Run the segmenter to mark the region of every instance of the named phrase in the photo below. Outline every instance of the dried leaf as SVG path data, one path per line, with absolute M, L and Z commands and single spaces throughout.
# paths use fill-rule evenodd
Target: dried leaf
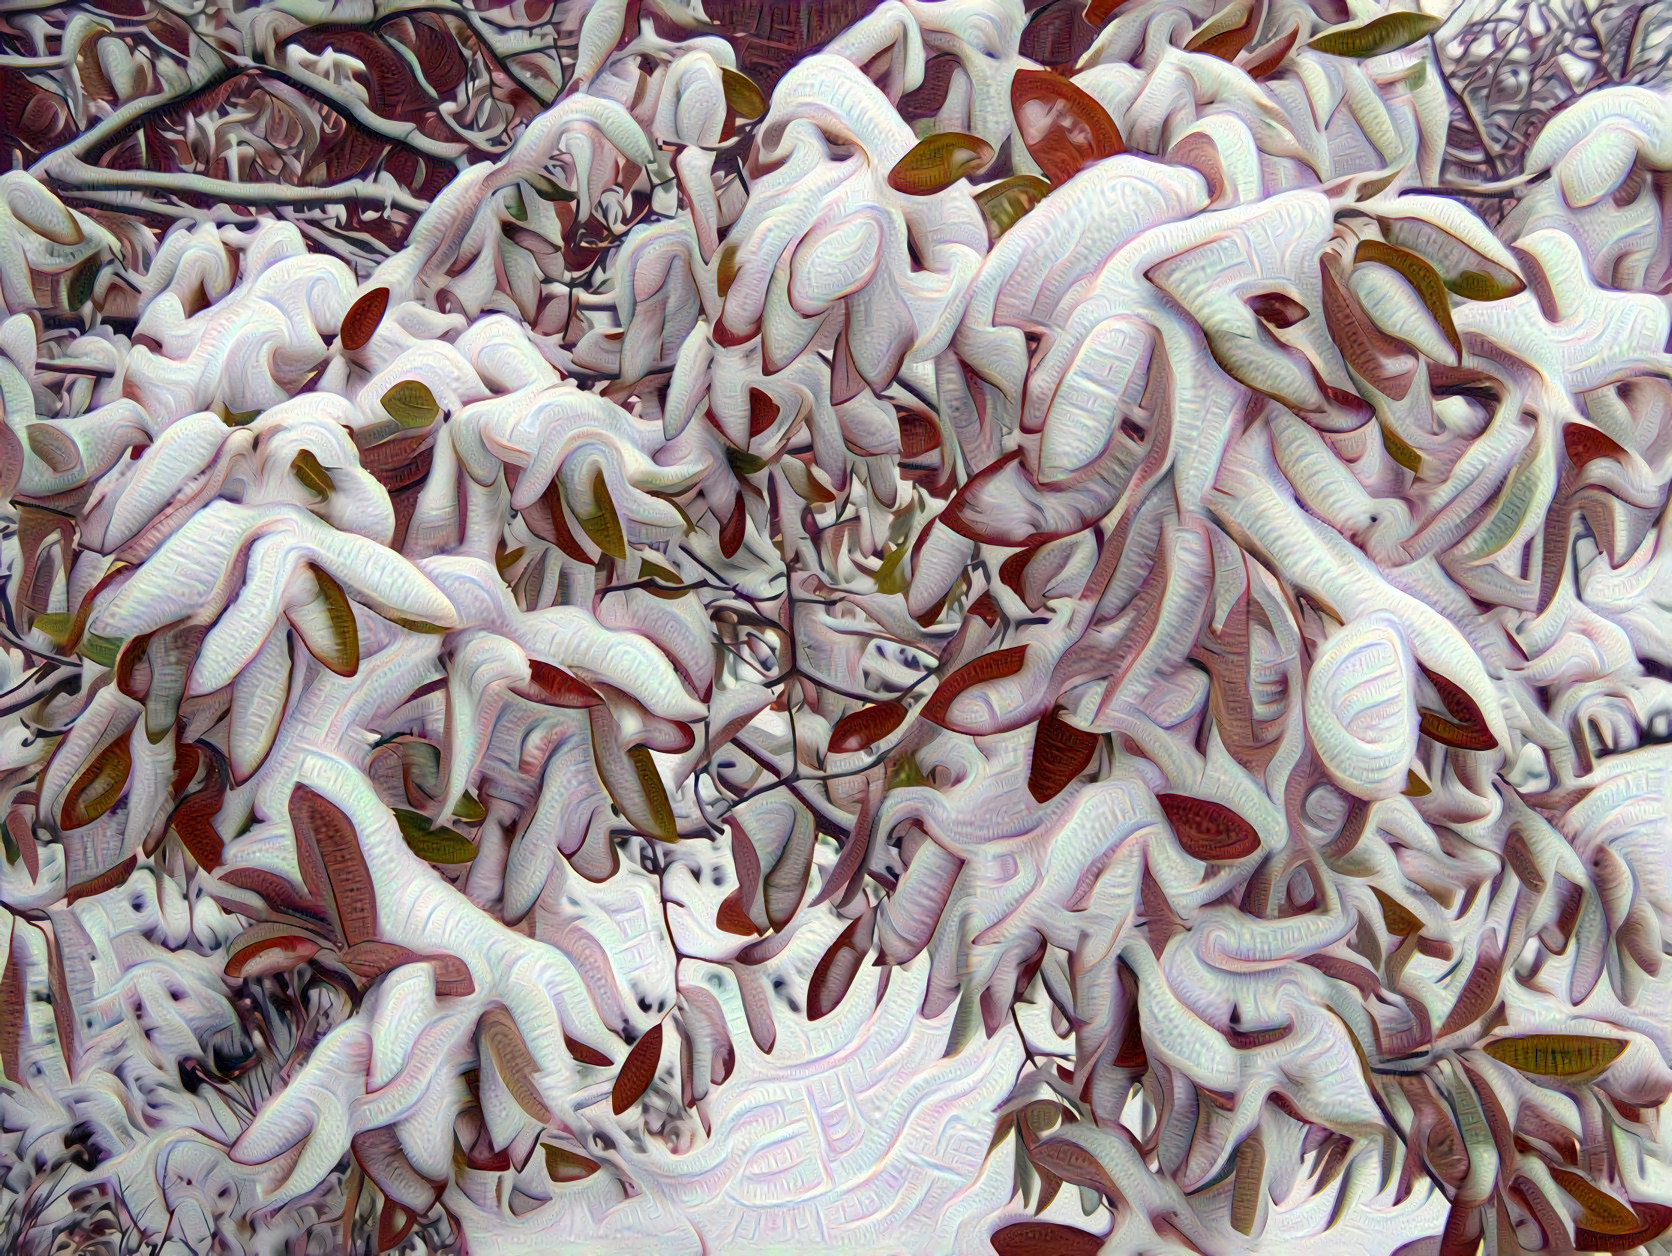
M 298 783 L 291 792 L 288 809 L 304 874 L 314 865 L 322 871 L 329 890 L 331 910 L 345 946 L 351 946 L 377 937 L 377 909 L 375 889 L 353 824 L 341 809 L 310 787 Z
M 555 1118 L 541 1097 L 535 1081 L 538 1070 L 529 1049 L 508 1010 L 501 1006 L 493 1006 L 483 1013 L 478 1026 L 481 1049 L 487 1056 L 509 1092 L 525 1113 L 540 1125 L 549 1125 Z

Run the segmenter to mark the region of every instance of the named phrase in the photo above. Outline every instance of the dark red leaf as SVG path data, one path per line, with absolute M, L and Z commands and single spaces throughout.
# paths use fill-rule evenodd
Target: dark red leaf
M 849 990 L 869 951 L 872 932 L 872 917 L 867 911 L 847 926 L 837 937 L 817 964 L 809 982 L 807 1001 L 807 1012 L 810 1022 L 822 1019 L 839 1005 Z
M 609 1067 L 613 1061 L 597 1049 L 564 1034 L 565 1045 L 571 1056 L 579 1062 L 598 1067 Z
M 1030 1221 L 1008 1225 L 995 1232 L 990 1240 L 996 1256 L 1096 1256 L 1106 1240 L 1101 1236 L 1062 1224 L 1040 1221 Z
M 1578 424 L 1568 424 L 1563 431 L 1564 446 L 1568 456 L 1576 468 L 1582 468 L 1590 462 L 1601 457 L 1624 459 L 1625 451 L 1619 444 L 1598 429 Z
M 741 904 L 741 888 L 733 890 L 722 902 L 717 912 L 716 923 L 717 927 L 725 932 L 744 937 L 756 937 L 758 931 Z
M 357 352 L 367 344 L 383 319 L 391 293 L 388 287 L 378 287 L 367 292 L 354 302 L 345 315 L 341 323 L 340 338 L 343 347 L 350 352 Z
M 1039 721 L 1034 741 L 1028 781 L 1029 791 L 1035 801 L 1043 804 L 1054 798 L 1076 777 L 1086 769 L 1097 749 L 1098 734 L 1076 728 L 1060 719 L 1060 708 L 1051 711 Z
M 860 708 L 842 717 L 831 731 L 828 749 L 831 754 L 850 753 L 864 749 L 887 737 L 898 728 L 907 715 L 907 708 L 899 702 L 890 701 Z
M 922 710 L 923 717 L 944 727 L 950 705 L 963 691 L 973 686 L 1006 678 L 1018 674 L 1024 665 L 1027 649 L 1026 645 L 999 650 L 980 657 L 958 669 L 942 681 Z
M 612 1091 L 612 1109 L 615 1115 L 621 1115 L 639 1101 L 654 1079 L 659 1066 L 663 1035 L 662 1023 L 659 1022 L 635 1043 L 622 1067 Z
M 94 896 L 123 885 L 137 866 L 137 855 L 131 855 L 115 867 L 111 868 L 88 880 L 69 887 L 65 893 L 66 901 L 71 904 L 85 898 Z
M 1181 794 L 1163 794 L 1156 797 L 1184 851 L 1196 858 L 1208 862 L 1229 862 L 1244 858 L 1258 850 L 1260 845 L 1257 833 L 1249 823 L 1222 804 Z

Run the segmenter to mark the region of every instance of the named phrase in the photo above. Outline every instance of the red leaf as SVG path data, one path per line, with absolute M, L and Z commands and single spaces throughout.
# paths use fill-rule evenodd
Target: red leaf
M 599 1067 L 609 1067 L 613 1061 L 600 1051 L 565 1034 L 565 1045 L 572 1057 L 581 1063 Z
M 566 671 L 540 660 L 530 660 L 531 678 L 528 685 L 517 687 L 520 695 L 530 700 L 557 707 L 577 709 L 601 705 L 603 700 L 595 690 Z
M 777 420 L 779 412 L 778 404 L 760 389 L 752 388 L 749 391 L 750 413 L 749 436 L 751 440 L 770 429 Z
M 839 754 L 862 750 L 887 737 L 898 727 L 907 715 L 907 708 L 899 702 L 890 701 L 860 708 L 842 717 L 831 731 L 828 753 Z
M 22 1039 L 26 1016 L 27 994 L 22 971 L 24 956 L 15 938 L 6 959 L 4 971 L 0 976 L 0 1065 L 8 1082 L 15 1086 L 21 1083 L 20 1062 Z
M 727 933 L 745 937 L 756 937 L 758 931 L 741 904 L 741 888 L 733 890 L 722 902 L 717 912 L 716 923 L 717 927 Z
M 663 1033 L 662 1023 L 659 1022 L 635 1043 L 622 1067 L 612 1091 L 612 1109 L 615 1115 L 621 1115 L 639 1101 L 654 1079 L 660 1063 Z
M 388 287 L 378 287 L 367 292 L 354 302 L 345 315 L 341 323 L 340 338 L 343 347 L 350 352 L 357 352 L 367 344 L 383 319 L 391 293 Z
M 1578 424 L 1568 424 L 1563 431 L 1564 449 L 1576 468 L 1582 468 L 1590 462 L 1601 457 L 1624 459 L 1625 450 L 1616 442 L 1598 429 Z
M 922 709 L 923 718 L 947 728 L 944 722 L 951 704 L 963 691 L 973 686 L 1006 678 L 1018 674 L 1024 665 L 1027 645 L 998 650 L 980 657 L 958 669 L 943 681 Z
M 67 902 L 72 904 L 84 898 L 95 896 L 122 885 L 137 866 L 137 855 L 130 855 L 116 867 L 111 868 L 88 880 L 67 888 L 65 896 Z
M 1030 793 L 1036 801 L 1043 804 L 1054 798 L 1087 767 L 1097 749 L 1098 735 L 1066 724 L 1060 717 L 1060 708 L 1050 712 L 1039 721 L 1033 746 L 1028 783 Z
M 1011 102 L 1019 133 L 1028 151 L 1052 184 L 1059 185 L 1069 180 L 1086 165 L 1127 151 L 1116 125 L 1100 104 L 1090 95 L 1063 76 L 1047 70 L 1017 70 L 1012 81 Z
M 376 1240 L 378 1253 L 388 1251 L 400 1245 L 411 1233 L 418 1218 L 413 1211 L 392 1199 L 385 1198 L 378 1217 Z
M 235 980 L 273 975 L 291 970 L 310 960 L 322 949 L 318 940 L 273 924 L 257 924 L 246 930 L 233 943 L 224 969 L 226 976 Z
M 212 822 L 224 802 L 227 780 L 224 764 L 218 752 L 211 749 L 209 753 L 209 770 L 203 787 L 180 801 L 168 821 L 199 866 L 211 872 L 221 865 L 224 852 L 223 843 Z
M 1005 1226 L 993 1234 L 991 1243 L 997 1256 L 1095 1256 L 1104 1244 L 1104 1237 L 1062 1224 L 1039 1221 L 1028 1221 Z
M 18 849 L 20 857 L 32 881 L 39 878 L 39 854 L 31 820 L 22 807 L 13 806 L 6 817 L 6 831 Z
M 1181 794 L 1161 794 L 1157 799 L 1182 848 L 1193 857 L 1208 862 L 1230 862 L 1246 857 L 1259 849 L 1258 835 L 1249 823 L 1222 804 Z
M 867 912 L 847 925 L 822 956 L 810 979 L 807 1000 L 807 1013 L 809 1021 L 817 1021 L 834 1010 L 846 996 L 870 948 L 872 929 L 871 914 Z

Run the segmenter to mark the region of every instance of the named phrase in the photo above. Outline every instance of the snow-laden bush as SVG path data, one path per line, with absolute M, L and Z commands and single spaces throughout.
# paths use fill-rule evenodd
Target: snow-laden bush
M 430 186 L 313 178 L 331 128 L 279 91 L 378 120 L 363 63 L 306 35 L 327 14 L 263 7 L 234 22 L 267 100 L 193 129 L 196 78 L 179 87 L 183 140 L 230 137 L 219 168 L 96 163 L 135 135 L 121 103 L 158 61 L 109 22 L 47 51 L 112 94 L 67 100 L 34 171 L 0 175 L 0 476 L 10 507 L 5 556 L 0 1157 L 17 1250 L 284 1252 L 346 1249 L 1023 1252 L 1253 1251 L 1308 1193 L 1333 1192 L 1329 1221 L 1437 1190 L 1445 1231 L 1410 1251 L 1633 1250 L 1672 1223 L 1658 1111 L 1672 1089 L 1666 831 L 1672 776 L 1672 616 L 1664 508 L 1671 472 L 1672 103 L 1641 85 L 1583 93 L 1530 140 L 1520 171 L 1460 189 L 1508 209 L 1490 226 L 1443 185 L 1453 111 L 1426 15 L 1353 0 L 1132 0 L 1088 6 L 1095 37 L 1075 67 L 1037 65 L 1019 0 L 888 0 L 761 90 L 693 6 L 601 3 L 552 11 L 575 48 L 568 70 L 517 96 L 531 63 L 490 33 L 442 113 L 479 152 Z M 412 123 L 389 151 L 455 143 Z

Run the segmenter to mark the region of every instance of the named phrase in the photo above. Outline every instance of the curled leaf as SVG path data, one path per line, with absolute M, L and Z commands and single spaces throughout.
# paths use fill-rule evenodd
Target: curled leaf
M 1050 184 L 1034 175 L 1015 175 L 988 186 L 975 194 L 975 202 L 987 220 L 991 237 L 996 240 L 1042 201 L 1050 190 Z
M 828 749 L 831 754 L 843 754 L 865 749 L 893 733 L 905 719 L 908 709 L 897 701 L 888 701 L 860 708 L 842 717 L 831 731 Z
M 925 137 L 897 162 L 888 175 L 888 185 L 896 191 L 913 196 L 935 195 L 964 178 L 986 168 L 995 156 L 992 146 L 978 137 L 958 132 L 938 132 Z

